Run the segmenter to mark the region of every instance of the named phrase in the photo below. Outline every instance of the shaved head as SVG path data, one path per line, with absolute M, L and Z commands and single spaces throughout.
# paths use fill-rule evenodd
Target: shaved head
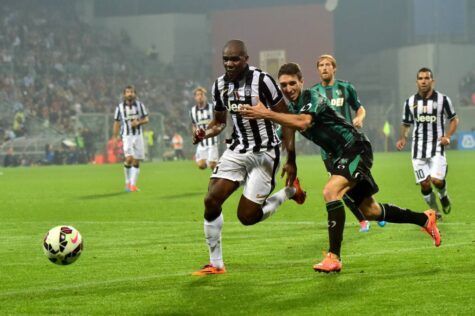
M 231 49 L 236 52 L 239 52 L 239 55 L 242 56 L 247 57 L 247 48 L 243 41 L 234 39 L 235 40 L 231 40 L 226 43 L 223 49 L 223 53 L 226 49 Z

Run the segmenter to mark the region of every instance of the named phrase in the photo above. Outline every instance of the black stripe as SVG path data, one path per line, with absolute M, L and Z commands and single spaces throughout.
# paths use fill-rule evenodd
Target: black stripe
M 262 141 L 259 131 L 259 127 L 257 121 L 254 119 L 250 119 L 249 122 L 252 132 L 255 144 L 253 148 L 253 152 L 259 152 L 261 147 Z M 252 83 L 254 75 L 252 71 L 248 71 L 246 75 L 244 88 L 245 102 L 247 104 L 252 104 L 252 98 L 251 93 L 246 93 L 246 91 L 252 92 Z
M 340 95 L 343 96 L 344 100 L 344 104 L 341 106 L 344 107 L 346 113 L 345 113 L 344 117 L 350 124 L 354 124 L 352 122 L 352 114 L 350 108 L 352 106 L 346 104 L 348 95 L 347 97 L 346 93 L 345 95 L 345 91 L 342 86 L 341 88 L 339 85 L 338 90 L 340 91 Z
M 259 88 L 258 89 L 260 94 L 261 94 L 261 92 L 263 97 L 261 99 L 261 95 L 259 96 L 261 100 L 265 105 L 268 108 L 270 108 L 273 102 L 272 94 L 267 86 L 264 81 L 265 74 L 261 72 L 259 76 L 259 81 L 258 79 L 259 84 Z
M 130 132 L 128 121 L 127 123 L 125 115 L 126 110 L 126 106 L 124 102 L 123 104 L 123 120 L 125 128 L 125 135 L 130 135 L 131 130 Z
M 448 109 L 448 102 L 445 97 L 444 97 L 442 109 L 440 115 L 441 125 L 442 135 L 445 135 L 444 112 L 444 107 L 446 103 Z M 441 146 L 441 154 L 443 157 L 445 150 L 445 146 Z
M 437 148 L 438 136 L 438 131 L 437 124 L 438 120 L 436 119 L 432 124 L 433 133 L 432 138 L 432 146 L 431 157 L 434 157 L 436 153 Z M 430 114 L 434 116 L 437 118 L 437 113 L 439 105 L 438 100 L 438 98 L 435 98 L 435 102 L 433 99 L 432 113 Z
M 419 137 L 419 133 L 420 123 L 416 121 L 416 123 L 414 128 L 414 132 L 413 151 L 413 158 L 416 159 L 418 154 Z M 414 98 L 414 104 L 412 105 L 414 110 L 414 114 L 413 116 L 415 120 L 417 120 L 418 110 L 418 99 L 416 95 Z
M 269 194 L 274 190 L 275 186 L 275 178 L 276 172 L 278 168 L 280 161 L 280 150 L 278 145 L 273 147 L 275 152 L 275 157 L 273 169 L 272 174 L 271 185 L 271 189 Z
M 259 84 L 258 90 L 259 92 L 259 96 L 260 100 L 272 100 L 271 94 L 267 86 L 264 81 L 265 74 L 261 73 L 260 73 L 258 82 Z M 268 120 L 264 120 L 265 127 L 267 136 L 268 137 L 267 148 L 269 150 L 273 147 L 273 143 L 277 142 L 276 139 L 275 130 L 274 126 L 272 122 Z M 263 103 L 268 107 L 270 106 L 266 103 Z
M 422 136 L 422 158 L 427 158 L 427 154 L 426 153 L 427 149 L 428 133 L 428 124 L 421 124 L 422 126 L 423 135 Z M 424 99 L 423 102 L 423 106 L 426 106 L 427 108 L 427 99 Z M 426 113 L 424 114 L 424 111 L 423 114 L 423 115 L 428 114 Z

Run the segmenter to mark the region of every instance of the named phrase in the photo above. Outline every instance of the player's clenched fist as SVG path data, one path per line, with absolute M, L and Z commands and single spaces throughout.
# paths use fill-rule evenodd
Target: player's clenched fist
M 204 129 L 200 128 L 198 130 L 197 128 L 193 134 L 193 139 L 192 137 L 193 144 L 197 144 L 202 141 L 205 137 L 206 135 L 206 131 Z

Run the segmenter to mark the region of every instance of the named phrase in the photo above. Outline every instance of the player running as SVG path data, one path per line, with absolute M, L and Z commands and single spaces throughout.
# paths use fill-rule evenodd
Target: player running
M 322 261 L 313 267 L 315 271 L 324 272 L 339 272 L 342 268 L 340 253 L 343 237 L 345 218 L 345 212 L 342 198 L 346 193 L 368 220 L 386 221 L 396 223 L 411 223 L 423 227 L 433 240 L 436 247 L 440 246 L 441 240 L 439 231 L 437 227 L 435 211 L 430 209 L 422 213 L 415 212 L 390 204 L 376 202 L 373 196 L 379 189 L 371 174 L 373 155 L 371 145 L 366 136 L 358 131 L 328 105 L 328 100 L 314 90 L 303 90 L 303 80 L 300 68 L 295 62 L 282 65 L 278 75 L 280 85 L 284 94 L 290 101 L 290 110 L 295 114 L 271 112 L 259 102 L 256 106 L 243 106 L 240 111 L 242 116 L 249 119 L 266 119 L 298 130 L 307 138 L 332 155 L 332 173 L 323 190 L 323 195 L 326 205 L 328 219 L 329 249 Z
M 417 74 L 417 82 L 418 93 L 406 100 L 404 106 L 400 137 L 396 144 L 397 150 L 402 150 L 405 146 L 408 133 L 412 124 L 414 124 L 412 139 L 412 162 L 417 184 L 421 184 L 421 192 L 426 203 L 433 209 L 438 211 L 438 206 L 435 195 L 432 189 L 432 185 L 437 189 L 443 212 L 447 215 L 451 210 L 451 204 L 447 192 L 446 176 L 448 168 L 445 153 L 445 146 L 450 145 L 450 138 L 456 131 L 459 121 L 450 98 L 433 88 L 435 83 L 432 71 L 428 68 L 421 68 Z M 446 118 L 450 121 L 448 131 L 445 130 Z
M 302 190 L 296 177 L 297 171 L 295 160 L 294 137 L 294 129 L 283 128 L 283 142 L 287 152 L 287 161 L 283 168 L 282 175 L 287 174 L 286 187 L 270 196 L 275 186 L 275 177 L 280 161 L 280 141 L 275 132 L 275 127 L 272 121 L 264 119 L 245 119 L 237 112 L 241 107 L 251 103 L 257 96 L 262 100 L 262 106 L 272 111 L 289 112 L 280 90 L 274 80 L 268 74 L 248 65 L 247 47 L 241 40 L 231 40 L 224 46 L 222 56 L 225 73 L 215 81 L 212 91 L 215 115 L 206 130 L 198 129 L 194 135 L 193 143 L 197 144 L 203 140 L 218 135 L 225 128 L 227 112 L 231 114 L 233 125 L 232 139 L 228 147 L 219 160 L 212 174 L 205 199 L 204 230 L 207 244 L 209 249 L 210 263 L 192 274 L 197 276 L 226 273 L 222 255 L 221 233 L 223 224 L 222 204 L 243 184 L 244 188 L 239 203 L 237 211 L 238 218 L 243 225 L 253 225 L 262 221 L 274 214 L 282 203 L 289 199 L 293 199 L 299 204 L 304 203 L 306 195 Z

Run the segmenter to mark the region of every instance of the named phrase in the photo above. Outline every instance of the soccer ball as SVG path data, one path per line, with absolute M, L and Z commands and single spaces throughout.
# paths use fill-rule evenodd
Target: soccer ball
M 60 265 L 67 265 L 76 261 L 79 257 L 83 248 L 83 242 L 82 237 L 78 230 L 77 230 L 71 226 L 57 226 L 48 231 L 44 239 L 43 248 L 45 254 L 51 262 Z

